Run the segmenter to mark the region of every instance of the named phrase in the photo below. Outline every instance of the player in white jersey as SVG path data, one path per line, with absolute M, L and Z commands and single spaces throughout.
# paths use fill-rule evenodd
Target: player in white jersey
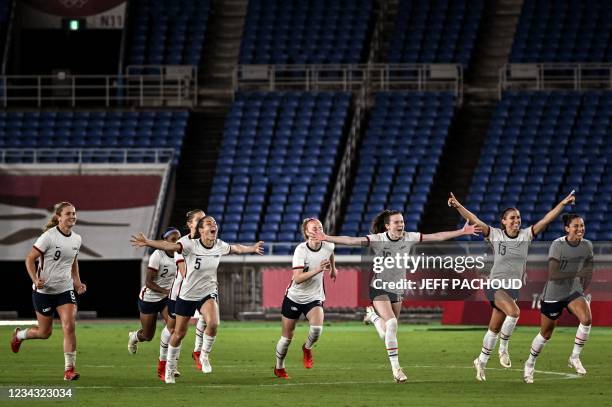
M 564 308 L 577 317 L 579 322 L 572 353 L 568 360 L 568 366 L 572 368 L 580 375 L 585 375 L 586 371 L 580 360 L 580 355 L 584 345 L 588 339 L 591 328 L 591 310 L 584 293 L 591 279 L 593 267 L 593 245 L 589 240 L 584 239 L 585 227 L 583 218 L 576 214 L 567 214 L 562 216 L 566 235 L 553 241 L 549 250 L 548 259 L 549 276 L 541 297 L 541 318 L 540 331 L 532 341 L 530 354 L 524 366 L 524 382 L 533 384 L 536 359 L 547 342 L 551 337 L 556 326 L 556 321 L 561 315 Z
M 75 371 L 76 361 L 76 343 L 75 324 L 77 305 L 76 295 L 84 294 L 87 288 L 80 279 L 77 257 L 81 246 L 81 237 L 72 230 L 76 222 L 76 211 L 74 205 L 68 202 L 60 202 L 54 206 L 54 212 L 50 220 L 44 228 L 44 232 L 35 242 L 25 261 L 28 274 L 33 283 L 32 299 L 37 318 L 37 325 L 23 330 L 17 327 L 13 333 L 11 340 L 11 350 L 17 354 L 23 341 L 31 339 L 48 339 L 52 332 L 54 311 L 57 311 L 61 321 L 64 335 L 63 345 L 65 362 L 64 375 L 64 380 L 77 380 L 81 376 Z
M 465 235 L 472 235 L 479 232 L 479 228 L 467 224 L 461 229 L 453 231 L 447 231 L 430 234 L 423 234 L 415 232 L 405 232 L 403 215 L 399 211 L 385 210 L 375 217 L 372 223 L 371 234 L 363 237 L 331 236 L 319 232 L 314 236 L 319 240 L 343 245 L 371 247 L 377 256 L 393 257 L 404 252 L 409 253 L 412 245 L 424 241 L 442 241 Z M 406 277 L 406 269 L 393 269 L 386 272 L 375 274 L 370 285 L 370 298 L 373 304 L 366 309 L 366 321 L 374 325 L 381 339 L 384 340 L 394 379 L 398 383 L 406 382 L 407 378 L 399 363 L 399 354 L 397 337 L 398 321 L 402 306 L 404 290 L 396 290 L 390 283 L 395 283 Z
M 145 284 L 140 290 L 138 300 L 138 306 L 140 313 L 141 328 L 137 331 L 133 331 L 129 332 L 128 347 L 128 351 L 134 355 L 137 351 L 137 346 L 138 342 L 149 341 L 153 339 L 155 333 L 157 320 L 157 315 L 161 314 L 166 324 L 169 320 L 167 309 L 167 302 L 171 287 L 178 271 L 173 252 L 167 252 L 160 250 L 156 250 L 149 258 Z M 162 233 L 162 239 L 173 243 L 179 240 L 181 236 L 179 230 L 171 226 Z
M 206 328 L 204 334 L 204 343 L 200 357 L 203 373 L 210 373 L 212 369 L 208 358 L 215 340 L 219 322 L 217 270 L 221 256 L 231 254 L 245 254 L 252 253 L 263 255 L 263 241 L 250 246 L 235 244 L 231 245 L 217 238 L 218 227 L 216 222 L 212 216 L 207 215 L 198 222 L 196 234 L 192 240 L 189 236 L 185 236 L 176 243 L 172 243 L 161 240 L 149 240 L 142 233 L 132 237 L 131 241 L 133 245 L 140 247 L 146 246 L 167 251 L 174 251 L 184 255 L 186 267 L 186 275 L 181 285 L 175 306 L 176 321 L 175 328 L 169 343 L 165 377 L 165 383 L 175 383 L 174 373 L 176 366 L 176 354 L 186 333 L 189 320 L 197 309 L 206 317 Z
M 335 281 L 337 274 L 334 257 L 334 244 L 329 242 L 321 241 L 316 238 L 315 234 L 324 230 L 320 221 L 315 218 L 306 218 L 302 224 L 302 232 L 306 240 L 295 248 L 292 264 L 293 275 L 282 304 L 282 330 L 281 337 L 276 346 L 276 365 L 273 373 L 278 377 L 288 379 L 289 377 L 285 369 L 284 360 L 291 342 L 297 322 L 302 314 L 306 317 L 310 325 L 307 340 L 302 346 L 304 367 L 308 369 L 313 368 L 312 348 L 322 334 L 324 317 L 323 304 L 325 300 L 324 280 L 324 273 L 329 272 L 331 278 Z
M 521 218 L 519 210 L 515 208 L 506 208 L 501 215 L 501 229 L 488 225 L 467 209 L 450 193 L 448 205 L 457 209 L 460 215 L 470 223 L 478 226 L 483 230 L 483 234 L 490 243 L 494 253 L 494 260 L 489 278 L 509 287 L 508 282 L 515 280 L 523 282 L 529 246 L 534 237 L 545 229 L 561 212 L 565 206 L 575 201 L 574 190 L 547 213 L 542 219 L 530 227 L 521 229 Z M 488 330 L 484 337 L 480 355 L 473 362 L 476 372 L 476 380 L 485 381 L 485 368 L 491 353 L 495 348 L 498 337 L 500 337 L 500 345 L 498 353 L 501 366 L 510 369 L 511 363 L 508 348 L 508 342 L 516 326 L 520 313 L 520 309 L 516 303 L 519 293 L 519 289 L 509 289 L 501 288 L 496 290 L 485 290 L 492 307 L 492 313 L 489 324 Z

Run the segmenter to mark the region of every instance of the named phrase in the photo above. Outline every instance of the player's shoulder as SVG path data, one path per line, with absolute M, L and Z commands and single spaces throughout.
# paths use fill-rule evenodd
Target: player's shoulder
M 324 249 L 325 250 L 331 251 L 333 252 L 335 248 L 335 244 L 331 242 L 325 241 L 321 243 Z
M 294 254 L 298 253 L 302 253 L 306 251 L 307 247 L 307 242 L 302 242 L 296 246 L 294 250 Z M 326 243 L 328 242 L 323 242 Z

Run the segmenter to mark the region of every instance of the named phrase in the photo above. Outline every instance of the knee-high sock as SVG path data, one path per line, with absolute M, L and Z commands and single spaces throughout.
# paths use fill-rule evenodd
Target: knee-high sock
M 400 367 L 399 362 L 399 351 L 398 346 L 397 335 L 398 323 L 396 318 L 391 318 L 385 322 L 386 327 L 385 336 L 385 343 L 388 355 L 392 368 L 393 369 L 397 369 Z
M 483 365 L 486 365 L 491 353 L 494 349 L 498 338 L 498 334 L 494 332 L 489 329 L 483 338 L 483 342 L 481 352 L 478 358 L 480 363 Z
M 74 368 L 76 363 L 76 351 L 72 351 L 74 352 L 64 352 L 65 362 L 65 370 L 67 370 L 71 368 Z
M 285 367 L 284 362 L 287 352 L 291 342 L 291 339 L 281 336 L 276 346 L 276 369 L 282 369 Z
M 539 332 L 532 341 L 530 353 L 527 363 L 530 365 L 534 366 L 537 358 L 540 353 L 545 345 L 546 345 L 547 341 Z
M 508 352 L 508 342 L 515 329 L 519 317 L 513 317 L 507 316 L 505 319 L 503 324 L 501 328 L 499 337 L 500 339 L 499 352 Z
M 323 326 L 310 326 L 308 337 L 305 343 L 305 348 L 307 349 L 311 349 L 315 342 L 317 342 L 322 332 L 323 328 Z
M 167 361 L 168 346 L 171 335 L 171 334 L 167 327 L 164 327 L 164 328 L 161 333 L 160 338 L 160 353 L 159 360 L 163 361 Z
M 204 331 L 206 327 L 206 323 L 202 315 L 200 317 L 197 322 L 196 326 L 195 335 L 196 335 L 195 340 L 194 352 L 200 352 L 202 347 L 203 341 L 203 337 Z
M 581 352 L 584 346 L 588 339 L 591 329 L 591 325 L 585 325 L 579 324 L 576 335 L 573 350 L 571 356 L 573 358 L 579 358 Z
M 172 375 L 177 368 L 178 358 L 181 346 L 175 347 L 169 344 L 168 348 L 166 368 L 166 375 Z
M 203 336 L 203 341 L 202 352 L 203 352 L 207 354 L 211 352 L 214 342 L 215 342 L 216 336 L 209 336 L 205 334 Z

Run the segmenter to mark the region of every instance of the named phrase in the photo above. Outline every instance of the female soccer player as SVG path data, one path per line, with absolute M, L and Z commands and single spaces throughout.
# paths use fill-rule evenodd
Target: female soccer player
M 524 366 L 524 382 L 533 383 L 536 359 L 552 335 L 556 325 L 556 321 L 561 315 L 565 307 L 580 320 L 572 353 L 568 360 L 568 365 L 580 375 L 585 375 L 586 371 L 580 360 L 580 354 L 589 336 L 591 325 L 591 313 L 589 303 L 584 296 L 584 292 L 591 278 L 593 266 L 593 245 L 589 240 L 584 239 L 585 227 L 583 218 L 576 214 L 564 214 L 562 218 L 567 235 L 553 241 L 549 250 L 548 261 L 549 279 L 544 288 L 541 300 L 541 318 L 540 333 L 532 340 L 530 355 Z
M 133 331 L 129 332 L 128 351 L 134 355 L 137 351 L 137 346 L 138 342 L 151 341 L 155 333 L 158 313 L 160 313 L 167 325 L 169 319 L 167 308 L 168 295 L 173 282 L 176 277 L 177 271 L 177 266 L 174 260 L 174 253 L 160 250 L 156 250 L 149 259 L 145 285 L 141 288 L 138 300 L 138 305 L 140 313 L 141 327 L 138 331 Z M 175 243 L 181 236 L 179 230 L 171 226 L 162 234 L 162 238 L 169 242 Z
M 27 271 L 33 283 L 32 299 L 37 318 L 38 325 L 23 330 L 15 328 L 11 341 L 11 348 L 13 352 L 17 353 L 23 341 L 30 339 L 48 339 L 52 332 L 53 316 L 56 309 L 60 318 L 64 335 L 63 343 L 65 364 L 64 373 L 64 380 L 78 380 L 80 376 L 75 370 L 76 354 L 76 344 L 75 323 L 77 307 L 76 294 L 80 295 L 86 292 L 86 285 L 81 282 L 77 258 L 81 245 L 81 236 L 72 231 L 77 219 L 74 205 L 68 202 L 59 202 L 54 207 L 54 212 L 51 218 L 44 228 L 44 233 L 37 239 L 25 260 Z
M 491 243 L 494 255 L 494 260 L 489 279 L 498 281 L 502 284 L 506 284 L 515 280 L 523 281 L 529 247 L 534 237 L 545 229 L 561 212 L 565 206 L 575 201 L 574 190 L 540 220 L 530 227 L 521 229 L 521 218 L 519 210 L 515 208 L 506 208 L 501 215 L 501 229 L 489 226 L 460 204 L 451 192 L 448 201 L 448 205 L 457 209 L 460 215 L 470 223 L 479 226 L 483 231 L 485 238 Z M 484 338 L 480 356 L 473 361 L 476 372 L 476 380 L 485 381 L 485 368 L 491 353 L 494 349 L 499 335 L 500 339 L 499 356 L 500 364 L 506 368 L 512 367 L 508 351 L 508 342 L 516 326 L 520 314 L 520 310 L 516 303 L 520 290 L 499 288 L 485 291 L 493 309 L 489 324 L 489 328 Z
M 327 236 L 321 230 L 314 233 L 317 240 L 352 246 L 371 246 L 377 256 L 393 257 L 397 254 L 408 253 L 413 244 L 424 241 L 442 241 L 465 235 L 472 235 L 479 232 L 479 228 L 466 224 L 461 230 L 440 232 L 431 234 L 423 234 L 415 232 L 405 232 L 403 215 L 399 211 L 385 210 L 376 216 L 372 223 L 371 234 L 363 237 Z M 398 383 L 404 383 L 408 379 L 399 364 L 397 334 L 398 320 L 401 310 L 404 290 L 391 288 L 382 284 L 389 282 L 393 283 L 405 278 L 406 270 L 401 268 L 383 272 L 374 276 L 370 285 L 370 296 L 373 307 L 368 307 L 366 319 L 374 325 L 380 337 L 385 343 L 394 379 Z
M 237 254 L 255 253 L 263 255 L 263 242 L 261 241 L 251 246 L 247 246 L 236 244 L 231 245 L 217 238 L 218 228 L 215 219 L 211 216 L 207 215 L 198 222 L 196 234 L 192 240 L 189 236 L 185 236 L 176 243 L 172 243 L 161 240 L 149 240 L 141 233 L 132 237 L 131 241 L 134 246 L 142 247 L 146 246 L 161 250 L 178 252 L 184 256 L 186 265 L 186 275 L 181 285 L 175 306 L 176 321 L 174 330 L 169 343 L 165 377 L 165 383 L 175 383 L 174 372 L 176 365 L 176 354 L 186 333 L 189 321 L 197 308 L 206 318 L 205 342 L 200 357 L 203 373 L 209 373 L 213 371 L 209 361 L 209 355 L 216 337 L 216 333 L 219 322 L 217 282 L 217 272 L 220 256 L 232 253 Z
M 313 368 L 312 348 L 322 334 L 324 317 L 323 304 L 325 300 L 324 283 L 324 272 L 329 271 L 331 278 L 335 280 L 337 274 L 334 258 L 334 243 L 321 241 L 316 238 L 316 233 L 323 232 L 323 226 L 317 218 L 306 218 L 302 224 L 302 232 L 306 241 L 297 246 L 294 252 L 293 261 L 293 274 L 291 283 L 286 292 L 282 306 L 282 330 L 281 337 L 276 346 L 276 366 L 273 373 L 278 377 L 288 379 L 289 377 L 285 369 L 284 361 L 295 330 L 296 324 L 302 313 L 307 319 L 310 326 L 307 340 L 302 346 L 304 367 L 308 369 Z

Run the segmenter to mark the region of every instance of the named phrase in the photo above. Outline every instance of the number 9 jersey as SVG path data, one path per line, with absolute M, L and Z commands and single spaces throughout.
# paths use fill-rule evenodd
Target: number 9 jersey
M 72 266 L 79 252 L 81 245 L 81 236 L 72 231 L 68 236 L 60 231 L 58 227 L 53 227 L 42 234 L 36 241 L 33 246 L 41 255 L 38 265 L 37 272 L 37 276 L 45 282 L 44 287 L 38 290 L 33 283 L 32 287 L 34 291 L 45 294 L 57 294 L 74 289 L 72 275 Z

